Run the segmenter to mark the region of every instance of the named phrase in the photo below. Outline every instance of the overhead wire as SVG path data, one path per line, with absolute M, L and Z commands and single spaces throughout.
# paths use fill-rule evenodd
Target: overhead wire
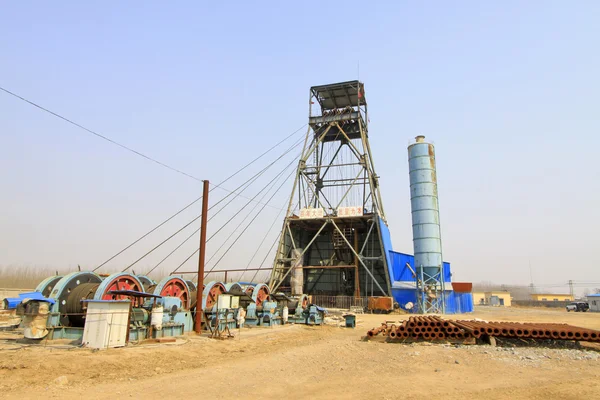
M 251 279 L 250 282 L 254 282 L 254 280 L 258 274 L 265 262 L 271 252 L 280 239 L 282 232 L 280 232 L 275 239 L 275 240 L 265 255 L 259 267 L 255 272 L 255 273 Z M 265 269 L 263 270 L 267 270 L 269 269 Z
M 259 195 L 262 191 L 262 190 L 255 194 L 254 196 L 250 201 L 246 202 L 240 210 L 239 210 L 230 218 L 215 232 L 206 240 L 206 244 L 212 239 L 219 233 L 232 221 Z M 170 273 L 172 274 L 176 273 L 185 263 L 199 251 L 199 247 L 189 256 L 174 270 Z M 274 178 L 264 186 L 268 186 L 276 179 Z
M 204 180 L 186 172 L 165 163 L 101 134 L 57 113 L 17 94 L 1 86 L 0 90 L 64 121 L 108 142 L 158 165 L 163 167 L 199 182 L 203 182 Z M 155 227 L 135 241 L 101 264 L 92 271 L 95 271 L 109 262 L 130 248 L 187 209 L 203 198 L 199 197 Z M 305 124 L 252 161 L 218 184 L 214 184 L 213 186 L 229 192 L 231 194 L 236 193 L 220 186 L 233 177 L 299 131 L 307 125 Z M 128 269 L 166 242 L 200 218 L 200 216 L 198 216 L 177 231 L 133 263 L 124 270 Z M 178 249 L 198 231 L 198 229 L 179 246 L 174 249 L 165 259 Z M 262 212 L 266 206 L 270 206 L 267 202 L 251 222 Z M 165 260 L 163 259 L 157 266 Z M 282 187 L 280 186 L 275 193 Z M 242 233 L 248 228 L 249 224 Z M 250 200 L 255 199 L 256 196 Z
M 252 224 L 264 210 L 265 206 L 263 205 L 259 211 L 246 226 L 233 242 L 232 242 L 228 248 L 215 263 L 213 267 L 208 272 L 212 272 L 218 265 L 228 253 L 235 244 L 243 235 Z M 281 189 L 286 182 L 285 180 L 281 184 L 271 196 L 267 202 L 268 203 Z M 294 171 L 293 171 L 286 177 L 286 181 L 289 178 Z
M 160 261 L 152 268 L 148 271 L 147 271 L 145 275 L 148 275 L 159 267 L 165 261 L 178 250 L 193 237 L 200 231 L 200 228 L 198 228 L 191 234 L 182 242 L 174 249 L 169 253 Z
M 209 222 L 222 211 L 230 204 L 257 179 L 265 171 L 263 170 L 254 176 L 243 184 L 238 187 L 238 189 L 243 186 L 242 190 L 238 193 L 234 192 L 226 196 L 208 209 L 209 211 L 234 193 L 237 193 L 237 196 L 234 196 L 230 201 L 217 211 L 208 218 L 208 222 Z M 157 268 L 168 258 L 173 254 L 186 243 L 196 234 L 201 230 L 198 228 L 190 235 L 172 251 L 157 264 L 146 273 L 146 275 L 153 271 Z
M 281 211 L 275 215 L 275 217 L 273 221 L 267 230 L 260 243 L 257 247 L 255 251 L 249 261 L 245 269 L 245 270 L 240 277 L 240 281 L 249 268 L 252 262 L 260 250 L 276 223 L 276 222 L 280 220 L 283 210 Z M 285 204 L 287 204 L 287 199 Z
M 206 264 L 209 264 L 219 251 L 224 247 L 227 242 L 233 235 L 250 216 L 256 209 L 259 204 L 255 202 L 255 205 L 233 230 L 231 233 L 217 250 L 213 254 L 206 262 Z M 277 174 L 276 179 L 270 186 L 271 187 L 265 186 L 260 190 L 265 192 L 261 198 L 261 201 L 267 196 L 269 192 L 277 183 L 286 170 L 292 165 L 294 160 L 291 161 L 282 171 Z
M 105 261 L 91 271 L 94 272 L 111 261 L 118 256 L 123 253 L 136 244 L 148 236 L 167 223 L 197 202 L 202 199 L 202 196 L 199 197 L 174 214 L 149 231 L 127 246 Z
M 228 194 L 208 209 L 210 210 L 218 205 L 229 197 L 235 195 L 233 199 L 215 213 L 209 218 L 209 221 L 222 211 L 237 197 L 267 170 L 283 157 L 300 144 L 298 143 L 293 145 L 274 161 L 262 170 L 260 171 L 233 191 Z M 186 228 L 203 216 L 200 214 L 185 225 L 142 256 L 126 267 L 123 271 L 123 273 L 153 252 Z M 256 196 L 248 201 L 246 204 L 250 204 L 258 196 Z M 243 188 L 239 193 L 236 191 L 243 187 Z M 192 237 L 189 237 L 183 241 L 185 242 Z M 266 207 L 267 202 L 262 205 Z M 157 269 L 156 265 L 152 270 Z M 163 259 L 159 264 L 163 262 Z
M 87 132 L 112 144 L 159 165 L 172 171 L 183 175 L 202 183 L 204 180 L 197 177 L 191 174 L 171 166 L 167 164 L 119 142 L 84 126 L 74 121 L 55 112 L 21 96 L 5 88 L 0 86 L 0 90 L 33 106 L 62 120 Z M 275 145 L 260 156 L 257 159 L 261 157 L 296 133 L 304 128 L 306 124 L 304 125 Z M 237 172 L 229 178 L 227 180 L 236 175 Z M 221 182 L 215 187 L 220 187 Z
M 145 159 L 155 163 L 174 172 L 181 174 L 197 181 L 202 182 L 203 180 L 191 174 L 171 166 L 167 164 L 119 142 L 84 126 L 70 119 L 36 103 L 5 88 L 0 86 L 0 90 L 66 122 L 83 130 L 95 136 L 121 148 Z M 291 137 L 303 129 L 307 125 L 305 124 L 293 132 L 267 150 L 231 175 L 223 181 L 218 184 L 212 186 L 228 191 L 229 190 L 220 186 L 235 176 Z M 148 232 L 100 265 L 92 271 L 95 271 L 131 247 L 179 214 L 201 199 L 201 196 Z
M 207 265 L 218 253 L 241 226 L 254 211 L 256 209 L 256 205 L 244 218 L 236 227 L 220 246 L 206 262 Z M 205 274 L 207 275 L 212 272 L 217 265 L 228 252 L 235 243 L 241 237 L 248 227 L 264 209 L 264 205 L 263 207 L 242 232 L 238 236 L 213 267 Z M 266 235 L 257 248 L 252 258 L 256 255 L 263 243 L 266 238 Z M 270 201 L 273 197 L 285 183 L 285 179 L 282 184 L 273 194 L 269 200 Z M 198 277 L 198 273 L 192 277 L 192 281 Z M 269 191 L 275 186 L 276 182 L 274 182 Z M 273 225 L 272 223 L 267 233 L 269 233 Z M 276 215 L 279 217 L 283 211 L 283 210 Z M 199 249 L 193 253 L 192 256 L 196 254 L 199 250 Z M 268 190 L 264 195 L 265 198 L 268 193 Z M 192 257 L 188 257 L 186 261 L 190 259 Z M 290 164 L 286 169 L 289 168 Z M 289 178 L 290 174 L 286 179 Z M 247 265 L 246 269 L 249 267 Z
M 197 181 L 202 182 L 203 180 L 190 174 L 171 166 L 156 159 L 118 142 L 106 136 L 92 130 L 61 115 L 23 97 L 3 87 L 0 87 L 1 90 L 39 109 L 56 117 L 89 133 L 110 143 L 157 164 L 163 167 L 188 177 Z
M 285 150 L 283 154 L 276 158 L 276 159 L 239 186 L 214 205 L 213 207 L 217 205 L 229 197 L 235 195 L 231 201 L 224 206 L 223 208 L 230 204 L 237 196 L 246 197 L 240 195 L 247 187 L 282 158 L 289 153 L 301 143 L 301 140 L 295 142 L 292 146 Z M 196 199 L 174 214 L 146 233 L 129 245 L 92 270 L 94 272 L 148 236 L 196 203 L 203 198 L 201 196 Z M 268 152 L 265 152 L 224 180 L 223 182 L 227 181 L 256 161 Z M 155 250 L 159 245 L 134 263 L 134 264 Z M 249 185 L 237 194 L 235 193 L 245 185 Z M 192 222 L 200 218 L 201 215 L 194 219 Z M 208 191 L 210 192 L 215 188 L 213 188 Z M 125 272 L 131 265 L 124 270 Z
M 279 232 L 280 233 L 276 236 L 275 240 L 269 249 L 266 253 L 259 267 L 255 272 L 255 273 L 249 282 L 253 282 L 256 277 L 259 271 L 264 270 L 269 270 L 268 268 L 262 269 L 262 267 L 264 264 L 266 260 L 276 244 L 277 244 L 281 237 L 283 230 Z M 277 218 L 272 224 L 269 230 L 270 231 L 274 225 L 277 220 Z M 299 200 L 296 206 L 299 207 L 300 205 L 300 200 Z M 263 240 L 263 243 L 266 238 L 266 234 Z M 248 269 L 249 265 L 246 267 L 246 271 Z M 241 274 L 243 275 L 245 272 Z M 240 279 L 241 281 L 241 276 Z

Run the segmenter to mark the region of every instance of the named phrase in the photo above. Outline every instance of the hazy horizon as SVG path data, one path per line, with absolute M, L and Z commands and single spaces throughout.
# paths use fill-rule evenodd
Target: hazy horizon
M 413 254 L 406 145 L 420 133 L 435 143 L 444 259 L 451 262 L 455 280 L 511 284 L 566 289 L 568 279 L 599 287 L 597 241 L 600 195 L 599 168 L 595 154 L 599 146 L 600 32 L 600 3 L 589 1 L 570 3 L 548 1 L 484 3 L 380 3 L 376 6 L 274 3 L 263 8 L 244 3 L 223 5 L 190 2 L 185 6 L 150 2 L 139 5 L 73 3 L 4 4 L 0 40 L 4 55 L 0 68 L 0 85 L 74 121 L 185 172 L 217 183 L 307 122 L 309 86 L 359 78 L 365 85 L 370 118 L 369 137 L 395 251 Z M 108 143 L 0 91 L 0 208 L 0 265 L 46 266 L 59 269 L 97 266 L 202 193 L 202 184 Z M 250 268 L 273 263 L 268 250 L 282 225 L 281 211 L 292 188 L 289 180 L 218 268 Z M 121 270 L 200 212 L 198 203 L 141 244 L 106 266 Z M 304 129 L 224 187 L 232 190 L 306 134 Z M 250 197 L 293 161 L 298 151 L 287 155 L 243 195 Z M 154 266 L 181 241 L 178 237 L 132 269 L 140 273 Z M 196 236 L 163 266 L 170 272 L 197 247 Z M 208 255 L 223 252 L 232 241 L 217 249 L 237 224 L 237 220 L 209 244 Z M 233 214 L 221 213 L 211 223 L 212 233 Z M 217 188 L 211 195 L 211 205 L 229 192 Z M 200 225 L 195 224 L 181 234 L 183 239 Z M 326 23 L 317 15 L 331 15 L 334 23 Z M 238 209 L 249 200 L 239 198 L 234 204 Z M 249 261 L 266 233 L 266 238 L 253 260 Z M 193 258 L 184 267 L 193 270 Z

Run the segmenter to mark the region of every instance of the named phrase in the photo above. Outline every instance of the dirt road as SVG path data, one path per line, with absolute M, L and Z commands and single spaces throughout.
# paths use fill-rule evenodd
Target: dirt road
M 130 346 L 126 348 L 92 352 L 86 349 L 33 346 L 27 348 L 8 340 L 0 346 L 0 393 L 7 399 L 40 398 L 61 398 L 112 399 L 120 397 L 154 399 L 169 397 L 194 398 L 218 396 L 222 398 L 298 398 L 357 399 L 372 398 L 391 399 L 402 398 L 417 399 L 443 396 L 447 399 L 470 398 L 501 399 L 577 399 L 600 394 L 600 353 L 591 351 L 530 348 L 504 348 L 487 346 L 413 345 L 388 344 L 360 340 L 368 329 L 387 319 L 402 319 L 403 316 L 360 315 L 359 320 L 361 325 L 354 330 L 327 326 L 321 327 L 291 326 L 243 330 L 240 336 L 228 341 L 217 341 L 201 337 L 189 337 L 170 345 Z M 567 313 L 561 310 L 527 309 L 481 309 L 469 317 L 497 320 L 563 322 L 600 330 L 600 314 Z

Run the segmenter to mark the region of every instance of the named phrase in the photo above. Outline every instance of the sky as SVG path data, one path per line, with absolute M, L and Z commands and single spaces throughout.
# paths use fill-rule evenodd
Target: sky
M 188 174 L 218 183 L 307 122 L 309 86 L 356 79 L 364 81 L 370 116 L 369 136 L 395 250 L 412 254 L 407 145 L 415 135 L 424 135 L 436 145 L 444 259 L 451 261 L 455 281 L 487 281 L 510 284 L 558 285 L 570 280 L 581 282 L 599 281 L 600 174 L 597 159 L 600 125 L 600 3 L 594 1 L 412 2 L 284 2 L 54 2 L 0 2 L 0 85 L 80 124 Z M 0 265 L 62 268 L 95 267 L 200 195 L 202 183 L 128 152 L 0 91 Z M 281 211 L 292 186 L 281 178 L 284 185 L 218 268 L 243 268 L 273 262 L 267 252 L 281 225 Z M 198 203 L 104 268 L 117 269 L 128 265 L 200 212 Z M 232 190 L 277 157 L 306 132 L 301 131 L 222 187 Z M 175 241 L 136 264 L 139 273 L 153 266 L 175 247 Z M 198 246 L 191 241 L 160 267 L 169 272 Z M 274 166 L 280 172 L 297 157 L 296 147 Z M 213 219 L 210 235 L 230 217 L 225 211 Z M 217 188 L 211 194 L 212 205 L 229 192 Z M 254 187 L 260 188 L 276 175 L 264 174 Z M 208 251 L 215 253 L 220 243 L 216 236 Z M 245 204 L 248 199 L 238 198 L 232 206 Z M 249 261 L 263 238 L 259 253 Z

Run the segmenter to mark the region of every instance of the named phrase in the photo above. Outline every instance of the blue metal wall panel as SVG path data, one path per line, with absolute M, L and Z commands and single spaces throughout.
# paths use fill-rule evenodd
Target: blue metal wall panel
M 388 227 L 382 219 L 379 219 L 379 228 L 381 235 L 382 243 L 386 257 L 391 284 L 402 282 L 409 285 L 415 282 L 415 278 L 410 269 L 406 266 L 407 262 L 415 271 L 415 263 L 413 255 L 393 251 L 390 232 Z M 451 290 L 447 290 L 445 295 L 446 309 L 446 314 L 473 312 L 472 293 L 456 293 Z M 404 289 L 392 288 L 392 295 L 394 299 L 404 310 L 405 305 L 410 302 L 416 306 L 416 290 L 408 288 Z M 450 263 L 444 261 L 444 281 L 451 284 L 451 268 Z
M 388 262 L 391 266 L 391 281 L 415 281 L 411 271 L 406 265 L 407 261 L 414 271 L 415 270 L 414 257 L 413 255 L 397 252 L 390 250 L 389 253 Z M 451 268 L 450 263 L 444 262 L 444 280 L 447 284 L 451 282 Z
M 457 298 L 454 291 L 445 291 L 445 310 L 446 314 L 454 314 L 461 311 L 457 311 Z
M 405 305 L 410 302 L 416 305 L 416 289 L 392 289 L 392 295 L 395 302 L 397 302 L 402 309 L 405 309 Z
M 472 293 L 457 293 L 457 294 L 459 298 L 460 310 L 459 312 L 462 313 L 473 312 L 474 310 L 473 298 Z
M 390 257 L 392 265 L 392 281 L 416 281 L 412 273 L 406 265 L 407 262 L 412 266 L 414 262 L 414 257 L 410 255 L 392 251 L 390 251 Z
M 451 291 L 449 297 L 448 295 L 446 300 L 447 308 L 447 313 L 454 313 L 458 314 L 463 313 L 473 312 L 473 299 L 471 293 L 459 293 Z M 451 308 L 452 312 L 449 311 Z
M 445 291 L 446 314 L 456 314 L 473 312 L 473 302 L 471 293 L 459 293 L 452 291 Z M 405 309 L 405 305 L 410 302 L 416 305 L 416 289 L 392 289 L 392 294 L 394 299 L 402 309 Z M 415 311 L 414 307 L 412 311 Z
M 387 225 L 383 220 L 384 219 L 379 218 L 379 228 L 381 236 L 382 244 L 387 263 L 388 273 L 390 279 L 390 283 L 394 281 L 393 276 L 394 276 L 393 271 L 391 255 L 392 249 L 392 244 L 391 237 L 389 229 Z

